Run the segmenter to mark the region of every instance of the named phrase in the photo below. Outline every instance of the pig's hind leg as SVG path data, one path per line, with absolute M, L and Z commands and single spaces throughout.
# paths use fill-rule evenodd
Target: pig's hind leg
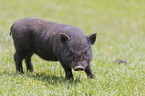
M 20 54 L 16 51 L 14 55 L 14 59 L 16 68 L 16 72 L 23 73 L 22 60 L 23 60 L 25 56 L 24 56 L 21 54 Z
M 14 59 L 16 67 L 16 72 L 18 72 L 23 73 L 23 69 L 22 64 L 23 59 L 28 55 L 29 55 L 29 51 L 30 52 L 28 49 L 20 47 L 21 48 L 17 47 L 16 46 L 16 51 L 14 55 Z
M 25 60 L 26 66 L 28 71 L 33 72 L 34 71 L 33 66 L 31 60 L 31 58 L 33 54 L 32 52 L 29 52 L 25 58 Z

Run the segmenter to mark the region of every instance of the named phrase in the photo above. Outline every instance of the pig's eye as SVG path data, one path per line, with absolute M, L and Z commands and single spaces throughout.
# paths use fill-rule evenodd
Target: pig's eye
M 73 56 L 71 52 L 68 52 L 67 56 L 68 54 L 68 57 L 72 57 Z
M 84 52 L 83 58 L 86 59 L 89 55 L 89 51 L 85 51 L 87 52 Z
M 87 50 L 84 54 L 85 56 L 88 55 L 88 51 Z
M 69 61 L 73 60 L 74 58 L 73 54 L 71 53 L 73 52 L 67 51 L 66 53 L 67 55 L 65 56 L 67 56 Z

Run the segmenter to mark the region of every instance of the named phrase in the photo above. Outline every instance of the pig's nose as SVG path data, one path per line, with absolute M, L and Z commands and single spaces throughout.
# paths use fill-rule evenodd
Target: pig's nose
M 75 68 L 74 66 L 74 71 L 84 71 L 86 69 L 82 66 L 76 66 Z

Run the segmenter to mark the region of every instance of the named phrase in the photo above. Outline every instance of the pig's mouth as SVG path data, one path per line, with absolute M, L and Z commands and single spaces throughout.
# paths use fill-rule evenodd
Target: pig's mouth
M 81 63 L 76 63 L 73 68 L 75 72 L 76 71 L 84 71 L 85 69 L 85 65 L 87 64 Z
M 74 71 L 84 71 L 86 69 L 82 66 L 76 66 L 74 69 Z

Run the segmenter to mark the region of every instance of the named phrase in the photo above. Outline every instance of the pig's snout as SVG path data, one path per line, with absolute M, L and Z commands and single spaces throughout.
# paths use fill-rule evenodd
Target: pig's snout
M 75 64 L 74 68 L 73 66 L 74 71 L 84 71 L 85 69 L 85 65 L 82 63 L 78 63 L 76 64 Z

